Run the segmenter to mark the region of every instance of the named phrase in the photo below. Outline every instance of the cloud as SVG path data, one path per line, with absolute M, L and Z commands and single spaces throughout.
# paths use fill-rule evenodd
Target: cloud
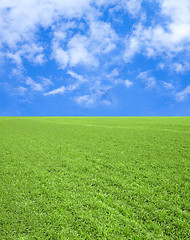
M 59 65 L 64 69 L 68 65 L 71 67 L 78 65 L 82 65 L 89 66 L 98 67 L 99 63 L 98 59 L 100 55 L 109 53 L 111 51 L 116 48 L 116 44 L 118 37 L 114 30 L 111 26 L 111 24 L 99 21 L 93 19 L 88 21 L 89 26 L 89 30 L 83 35 L 78 33 L 73 36 L 67 43 L 64 49 L 60 46 L 60 38 L 56 37 L 56 42 L 54 38 L 53 47 L 53 56 Z M 65 36 L 60 36 L 64 39 Z
M 46 86 L 53 85 L 53 83 L 51 79 L 43 77 L 40 77 L 41 83 L 42 81 L 43 86 Z
M 182 91 L 177 93 L 176 96 L 176 100 L 180 102 L 181 102 L 187 99 L 190 94 L 190 85 L 188 86 Z
M 75 97 L 74 100 L 75 100 L 77 104 L 84 105 L 90 105 L 94 103 L 95 101 L 95 96 L 91 95 L 82 95 L 84 96 Z
M 78 64 L 82 64 L 86 65 L 97 66 L 98 64 L 98 63 L 95 57 L 89 50 L 90 44 L 90 40 L 88 37 L 78 34 L 76 34 L 68 43 L 68 52 L 70 59 L 70 66 L 74 66 Z
M 169 70 L 170 72 L 174 72 L 178 74 L 184 74 L 190 71 L 190 65 L 186 60 L 185 58 L 185 61 L 180 59 L 178 59 L 182 61 L 180 62 L 171 61 L 167 61 L 164 63 L 162 62 L 158 64 L 158 68 L 162 70 Z
M 28 77 L 26 81 L 26 84 L 31 87 L 32 90 L 41 92 L 42 91 L 44 90 L 42 85 L 36 82 L 32 79 L 29 77 Z
M 138 38 L 136 36 L 134 37 L 129 37 L 126 42 L 126 46 L 125 46 L 126 48 L 124 52 L 124 60 L 127 62 L 131 62 L 133 57 L 134 57 L 135 54 L 139 53 L 141 48 L 141 44 Z
M 53 95 L 61 94 L 65 93 L 66 89 L 63 85 L 62 87 L 55 89 L 47 93 L 44 93 L 44 96 Z
M 63 86 L 59 88 L 53 90 L 43 94 L 45 95 L 43 96 L 53 95 L 66 93 L 64 92 L 71 92 L 75 90 L 80 87 L 80 85 L 88 81 L 82 76 L 74 72 L 75 71 L 68 70 L 67 73 L 69 75 L 73 78 L 77 80 L 74 84 L 71 84 L 65 87 L 66 86 Z
M 68 87 L 63 86 L 59 88 L 57 88 L 53 90 L 43 94 L 45 95 L 43 96 L 54 95 L 61 94 L 61 95 L 68 91 L 72 92 L 73 91 L 78 88 L 79 84 L 77 83 L 72 85 L 66 86 Z
M 67 73 L 68 74 L 79 81 L 80 83 L 88 81 L 84 78 L 84 77 L 74 72 L 75 71 L 68 70 Z
M 174 89 L 174 86 L 170 83 L 162 81 L 162 83 L 164 87 L 165 88 L 171 90 L 169 89 Z
M 133 84 L 133 82 L 129 80 L 125 80 L 124 83 L 127 88 L 130 88 Z
M 115 46 L 112 40 L 115 34 L 109 23 L 99 22 L 92 20 L 93 16 L 96 16 L 96 11 L 98 11 L 92 3 L 96 4 L 99 7 L 106 2 L 102 1 L 97 2 L 93 0 L 73 0 L 69 1 L 61 0 L 13 0 L 15 1 L 7 0 L 1 0 L 0 5 L 1 22 L 0 23 L 0 33 L 1 37 L 0 42 L 0 48 L 5 46 L 9 48 L 11 52 L 7 55 L 19 64 L 21 61 L 21 57 L 25 56 L 28 60 L 41 65 L 44 61 L 43 49 L 39 44 L 37 34 L 41 28 L 46 29 L 51 26 L 53 37 L 53 55 L 57 62 L 64 68 L 68 62 L 73 66 L 81 62 L 81 63 L 88 64 L 88 63 L 97 65 L 97 60 L 96 62 L 91 49 L 89 53 L 89 45 L 92 44 L 92 40 L 94 39 L 94 45 L 100 47 L 102 52 L 107 52 L 114 48 Z M 87 20 L 90 19 L 90 32 L 86 35 L 76 34 L 73 38 L 69 40 L 67 45 L 68 52 L 58 44 L 67 38 L 68 29 L 72 29 L 74 26 L 79 29 L 76 18 L 80 19 L 85 16 Z M 59 23 L 60 18 L 62 20 L 66 20 L 67 22 L 63 24 Z
M 0 5 L 1 16 L 3 21 L 1 22 L 0 31 L 2 37 L 0 41 L 1 44 L 6 43 L 9 47 L 14 48 L 19 42 L 28 41 L 34 38 L 34 34 L 40 26 L 46 28 L 52 25 L 52 23 L 60 19 L 61 15 L 66 18 L 81 17 L 90 7 L 91 0 L 73 0 L 69 1 L 61 0 L 48 0 L 50 1 L 42 0 L 13 0 L 1 0 Z
M 186 74 L 190 69 L 189 59 L 190 53 L 190 0 L 178 0 L 111 0 L 69 0 L 0 0 L 0 6 L 1 19 L 0 24 L 0 56 L 5 59 L 10 77 L 19 79 L 17 90 L 21 95 L 25 93 L 25 88 L 20 86 L 23 79 L 26 79 L 27 90 L 41 92 L 45 95 L 55 95 L 74 91 L 85 85 L 83 93 L 74 98 L 77 103 L 87 105 L 99 102 L 107 104 L 111 101 L 108 93 L 119 84 L 129 89 L 134 83 L 130 80 L 132 74 L 141 71 L 137 77 L 142 81 L 147 89 L 151 89 L 157 86 L 156 78 L 152 76 L 152 71 L 145 71 L 135 66 L 134 73 L 132 64 L 135 56 L 142 53 L 147 59 L 156 59 L 157 70 L 174 72 L 178 74 Z M 55 72 L 56 78 L 52 80 L 48 78 L 41 77 L 41 73 L 46 67 L 47 61 Z M 68 76 L 68 83 L 56 85 L 57 74 L 62 74 L 63 78 Z M 188 94 L 185 90 L 176 94 L 178 99 L 185 99 Z M 173 84 L 166 82 L 161 82 L 162 87 L 166 89 L 173 89 Z M 35 67 L 36 73 L 28 77 Z M 118 15 L 121 21 L 119 25 L 117 19 Z M 148 11 L 144 13 L 147 5 Z M 77 72 L 83 72 L 81 76 Z M 138 59 L 135 63 L 139 64 Z
M 144 25 L 143 21 L 139 22 L 131 34 L 127 35 L 126 42 L 126 49 L 124 54 L 124 58 L 127 63 L 137 54 L 141 52 L 149 58 L 157 56 L 166 56 L 172 58 L 179 54 L 183 52 L 190 52 L 188 47 L 190 43 L 190 4 L 189 0 L 184 0 L 180 1 L 174 0 L 159 0 L 155 1 L 159 4 L 160 10 L 160 17 L 156 19 L 152 18 L 155 20 Z M 157 19 L 160 20 L 157 22 Z
M 127 0 L 123 1 L 123 5 L 126 10 L 134 17 L 136 17 L 138 15 L 141 8 L 142 0 L 130 0 L 126 1 Z
M 91 44 L 92 52 L 99 54 L 100 53 L 107 53 L 111 51 L 116 47 L 116 43 L 118 39 L 118 36 L 115 31 L 112 27 L 110 23 L 106 23 L 102 21 L 91 21 L 90 24 L 90 40 Z
M 156 81 L 154 77 L 150 76 L 150 71 L 146 71 L 139 73 L 139 75 L 137 77 L 137 78 L 142 80 L 145 84 L 145 86 L 147 89 L 152 88 L 156 86 Z
M 7 59 L 8 58 L 11 59 L 12 62 L 16 64 L 18 68 L 22 67 L 23 63 L 23 58 L 28 60 L 29 62 L 41 65 L 42 64 L 46 61 L 45 60 L 43 53 L 42 55 L 43 49 L 42 47 L 35 44 L 36 43 L 31 43 L 30 45 L 26 44 L 22 45 L 19 49 L 20 50 L 10 52 L 9 50 L 6 54 Z
M 22 86 L 20 86 L 18 87 L 13 89 L 14 93 L 17 95 L 19 95 L 24 96 L 26 93 L 28 89 Z
M 21 66 L 22 64 L 22 59 L 19 52 L 14 53 L 10 52 L 9 52 L 5 55 L 12 60 L 12 63 L 13 61 L 16 65 Z
M 65 51 L 60 47 L 56 44 L 54 44 L 53 48 L 52 57 L 55 59 L 58 64 L 60 68 L 65 69 L 69 61 L 69 57 L 67 52 Z
M 172 64 L 171 68 L 178 73 L 184 73 L 190 70 L 190 64 L 188 63 L 183 63 L 185 64 L 176 62 Z
M 109 97 L 109 93 L 113 86 L 109 85 L 105 86 L 101 84 L 101 81 L 95 81 L 93 85 L 89 88 L 89 94 L 85 94 L 81 96 L 74 97 L 74 101 L 78 104 L 88 107 L 89 106 L 95 105 L 97 103 L 105 105 L 110 105 L 108 104 L 112 103 L 112 99 Z
M 117 69 L 116 68 L 112 70 L 111 73 L 107 74 L 107 78 L 110 79 L 112 79 L 119 76 L 119 73 Z

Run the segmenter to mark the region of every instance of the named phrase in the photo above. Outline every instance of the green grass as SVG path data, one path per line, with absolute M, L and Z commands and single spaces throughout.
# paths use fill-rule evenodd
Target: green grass
M 72 117 L 58 118 L 38 117 L 32 118 L 0 117 L 0 172 L 1 176 L 0 189 L 1 193 L 0 202 L 0 239 L 6 240 L 19 239 L 78 239 L 117 239 L 190 239 L 190 176 L 189 172 L 190 156 L 190 118 L 184 117 L 169 118 L 163 117 L 135 118 L 110 118 L 86 118 Z

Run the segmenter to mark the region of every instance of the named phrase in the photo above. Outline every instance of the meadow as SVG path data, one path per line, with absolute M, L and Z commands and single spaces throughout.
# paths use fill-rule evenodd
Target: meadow
M 87 239 L 91 240 L 96 239 L 151 239 L 190 239 L 190 176 L 189 172 L 190 162 L 190 117 L 185 117 L 0 117 L 0 124 L 0 239 L 5 240 L 62 239 Z

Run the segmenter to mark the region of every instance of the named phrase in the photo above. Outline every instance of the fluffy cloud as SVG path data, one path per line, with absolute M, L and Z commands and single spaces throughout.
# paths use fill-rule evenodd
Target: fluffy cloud
M 126 8 L 126 9 L 131 15 L 135 17 L 136 16 L 137 16 L 141 8 L 141 6 L 142 0 L 130 0 L 126 1 L 123 1 L 124 8 Z
M 70 58 L 70 65 L 73 66 L 78 65 L 76 64 L 92 65 L 96 66 L 97 64 L 97 62 L 95 58 L 91 52 L 89 51 L 88 50 L 90 45 L 90 41 L 88 37 L 80 35 L 81 34 L 77 34 L 69 41 L 68 46 L 68 51 Z
M 58 64 L 60 68 L 64 69 L 67 65 L 69 61 L 69 57 L 67 52 L 65 51 L 60 47 L 56 44 L 54 44 L 53 47 L 52 57 L 55 59 Z
M 10 62 L 12 67 L 12 76 L 17 75 L 27 79 L 25 83 L 31 91 L 44 92 L 44 95 L 51 95 L 62 94 L 79 89 L 81 85 L 85 83 L 87 88 L 85 94 L 75 98 L 76 103 L 89 105 L 97 101 L 108 103 L 110 100 L 103 100 L 108 91 L 119 84 L 123 84 L 128 88 L 134 85 L 132 81 L 123 79 L 131 78 L 131 75 L 122 77 L 118 69 L 122 69 L 125 63 L 127 70 L 128 63 L 132 63 L 133 59 L 136 54 L 142 54 L 148 58 L 155 58 L 159 56 L 160 65 L 159 69 L 165 71 L 170 70 L 170 72 L 174 71 L 178 74 L 184 74 L 190 70 L 190 66 L 188 62 L 190 51 L 190 0 L 178 0 L 146 0 L 146 3 L 156 4 L 159 9 L 151 18 L 146 17 L 144 6 L 143 0 L 72 0 L 68 1 L 64 0 L 0 0 L 0 12 L 1 16 L 0 25 L 0 52 L 0 56 Z M 29 63 L 32 67 L 45 65 L 50 60 L 55 62 L 56 68 L 67 76 L 75 82 L 69 85 L 68 83 L 60 87 L 56 86 L 50 92 L 48 87 L 54 84 L 51 79 L 39 77 L 27 77 L 27 73 L 24 68 L 24 63 Z M 153 88 L 157 85 L 155 77 L 151 76 L 150 71 L 142 71 L 137 77 L 145 84 L 145 88 Z M 123 16 L 132 17 L 132 21 L 123 24 L 123 26 L 116 25 L 116 18 L 118 13 Z M 77 67 L 88 70 L 89 76 L 84 74 L 85 77 L 74 72 Z M 184 91 L 177 93 L 177 99 L 185 99 L 188 95 L 188 87 Z M 20 86 L 21 80 L 17 89 L 21 96 L 26 92 L 25 88 Z M 162 84 L 163 88 L 172 89 L 175 87 L 169 83 L 163 82 Z M 109 82 L 109 86 L 104 85 L 105 81 Z M 125 30 L 120 31 L 120 27 L 125 27 Z M 105 9 L 106 15 L 102 14 Z M 35 82 L 32 78 L 39 80 Z
M 92 66 L 97 67 L 99 64 L 98 57 L 102 54 L 106 54 L 111 51 L 116 47 L 116 42 L 119 38 L 109 23 L 102 22 L 93 20 L 90 20 L 89 25 L 89 29 L 85 35 L 80 34 L 76 34 L 67 42 L 67 46 L 63 49 L 61 46 L 60 42 L 56 36 L 56 42 L 53 42 L 53 56 L 59 65 L 64 69 L 68 65 L 72 67 L 80 64 L 87 66 Z M 62 39 L 65 37 L 61 35 Z M 59 42 L 59 46 L 58 43 Z
M 130 88 L 133 84 L 133 82 L 129 80 L 125 80 L 124 83 L 127 88 Z
M 106 1 L 82 0 L 73 0 L 69 1 L 63 0 L 27 0 L 17 0 L 13 1 L 9 0 L 2 0 L 0 3 L 0 12 L 1 16 L 0 27 L 0 33 L 1 37 L 0 42 L 0 47 L 9 47 L 6 55 L 11 61 L 18 65 L 22 65 L 23 58 L 35 64 L 42 64 L 46 61 L 45 48 L 50 43 L 42 44 L 37 33 L 42 29 L 47 30 L 50 26 L 52 33 L 52 46 L 52 51 L 51 56 L 58 63 L 59 67 L 63 69 L 70 65 L 71 67 L 80 64 L 85 65 L 98 66 L 98 58 L 100 54 L 108 53 L 116 47 L 115 43 L 117 39 L 117 35 L 111 26 L 111 24 L 98 20 L 99 12 L 98 8 L 105 4 L 107 5 Z M 69 31 L 74 28 L 78 30 L 83 29 L 82 22 L 80 25 L 77 20 L 81 19 L 85 16 L 86 28 L 85 34 L 77 33 L 73 34 L 73 36 L 69 36 Z M 119 4 L 120 1 L 113 1 L 114 4 Z M 64 41 L 65 46 L 62 45 Z
M 153 57 L 157 55 L 163 54 L 165 56 L 173 57 L 182 52 L 187 51 L 189 52 L 190 36 L 190 2 L 187 0 L 178 1 L 176 0 L 158 0 L 156 1 L 159 5 L 160 9 L 160 23 L 155 21 L 147 27 L 144 26 L 143 22 L 137 24 L 136 27 L 131 36 L 128 36 L 126 42 L 126 48 L 124 58 L 127 62 L 131 60 L 134 55 L 142 51 L 148 58 Z
M 0 11 L 2 19 L 0 26 L 0 32 L 2 37 L 1 40 L 1 44 L 6 43 L 10 47 L 14 47 L 20 42 L 26 41 L 30 41 L 39 26 L 46 28 L 52 25 L 53 22 L 59 20 L 60 17 L 63 16 L 67 18 L 80 17 L 88 10 L 90 6 L 91 0 L 73 0 L 69 1 L 61 0 L 26 0 L 1 0 L 0 5 Z

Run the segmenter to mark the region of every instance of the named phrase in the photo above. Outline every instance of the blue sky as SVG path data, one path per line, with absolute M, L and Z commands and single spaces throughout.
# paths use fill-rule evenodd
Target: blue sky
M 190 116 L 190 0 L 184 0 L 77 0 L 0 0 L 0 116 Z

